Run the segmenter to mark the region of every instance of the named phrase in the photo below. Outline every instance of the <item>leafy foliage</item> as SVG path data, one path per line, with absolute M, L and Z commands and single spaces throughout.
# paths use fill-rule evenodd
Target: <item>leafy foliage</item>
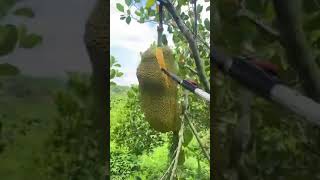
M 13 52 L 16 48 L 18 43 L 19 43 L 19 47 L 24 48 L 32 48 L 41 43 L 42 41 L 42 37 L 38 35 L 33 33 L 29 34 L 27 34 L 27 30 L 25 26 L 23 24 L 20 28 L 15 25 L 11 24 L 0 24 L 0 57 L 3 56 L 7 55 Z M 0 20 L 8 15 L 8 12 L 13 8 L 14 8 L 16 1 L 14 0 L 1 0 L 0 3 Z M 30 8 L 24 7 L 25 8 L 16 9 L 13 14 L 17 16 L 25 16 L 30 18 L 34 17 L 34 13 L 33 12 Z M 8 65 L 4 64 L 2 67 L 2 71 L 4 71 L 4 68 Z M 13 68 L 11 67 L 7 67 L 11 69 Z M 7 70 L 10 71 L 10 69 Z
M 163 139 L 161 136 L 161 134 L 151 129 L 149 124 L 144 120 L 144 116 L 141 110 L 139 102 L 138 87 L 132 87 L 127 94 L 128 98 L 126 104 L 124 108 L 130 112 L 126 116 L 122 121 L 126 122 L 119 122 L 118 121 L 119 125 L 115 125 L 113 134 L 115 134 L 114 140 L 120 145 L 124 145 L 128 148 L 130 153 L 137 155 L 141 155 L 144 151 L 149 152 L 154 148 L 158 146 L 163 144 Z M 134 139 L 129 137 L 137 137 Z
M 319 132 L 319 128 L 316 128 L 305 122 L 295 115 L 274 104 L 272 104 L 260 98 L 255 96 L 251 106 L 251 133 L 250 146 L 248 150 L 244 152 L 245 160 L 244 166 L 248 169 L 249 175 L 248 179 L 268 179 L 277 178 L 281 176 L 285 179 L 299 179 L 307 177 L 310 179 L 318 179 L 320 174 L 314 171 L 314 166 L 319 165 L 319 156 L 314 153 L 319 149 L 316 136 Z M 278 66 L 280 78 L 295 88 L 300 90 L 302 82 L 297 74 L 297 70 L 289 64 L 284 49 L 279 41 L 268 34 L 255 24 L 244 17 L 240 17 L 237 13 L 241 8 L 237 1 L 217 1 L 214 7 L 213 25 L 214 43 L 218 46 L 223 46 L 228 53 L 240 55 L 243 54 L 251 54 L 256 56 L 260 60 L 268 61 Z M 241 117 L 240 107 L 241 86 L 229 78 L 215 71 L 214 76 L 214 90 L 217 95 L 213 100 L 213 104 L 215 111 L 215 120 L 219 134 L 219 142 L 223 147 L 224 153 L 216 155 L 222 157 L 231 157 L 232 143 L 234 144 L 234 131 Z M 245 8 L 251 12 L 253 16 L 257 17 L 270 27 L 276 29 L 275 19 L 276 15 L 273 8 L 272 1 L 256 1 L 246 0 Z M 316 1 L 303 1 L 304 9 L 303 8 L 304 27 L 310 43 L 315 52 L 319 51 L 316 43 L 319 39 L 316 27 L 320 24 L 315 25 L 313 21 L 307 20 L 313 13 L 318 14 L 319 10 L 314 8 Z M 218 166 L 225 167 L 224 164 L 236 164 L 227 158 L 219 162 Z M 233 171 L 227 168 L 222 170 L 227 176 L 231 176 Z
M 24 17 L 33 18 L 35 15 L 32 9 L 25 7 L 24 8 L 20 8 L 15 10 L 14 13 L 16 16 L 20 16 Z
M 128 149 L 117 147 L 112 141 L 111 143 L 111 159 L 110 164 L 112 168 L 111 171 L 111 178 L 114 179 L 125 179 L 129 177 L 130 177 L 131 173 L 136 171 L 139 167 L 135 162 L 137 161 L 137 156 L 129 152 Z
M 8 55 L 13 52 L 16 48 L 19 41 L 21 41 L 21 37 L 19 34 L 19 30 L 17 26 L 12 24 L 0 24 L 0 57 Z M 19 74 L 20 70 L 16 67 L 10 64 L 6 63 L 2 63 L 1 65 L 0 63 L 0 78 L 2 78 L 8 76 L 14 76 Z M 14 0 L 1 0 L 0 3 L 0 20 L 1 20 L 7 16 L 9 11 L 13 8 L 14 8 L 16 1 Z M 3 129 L 6 129 L 3 124 L 1 120 L 0 121 L 0 155 L 5 148 L 7 143 L 3 143 L 9 138 L 3 138 Z M 16 15 L 22 15 L 23 11 L 16 10 Z M 26 132 L 24 128 L 20 132 L 25 135 Z M 39 42 L 32 41 L 33 45 L 35 45 Z M 24 41 L 27 43 L 31 40 L 29 39 L 28 39 Z M 0 83 L 0 90 L 2 89 L 1 82 Z M 28 12 L 32 12 L 30 8 Z M 0 116 L 4 116 L 1 112 Z M 39 36 L 34 34 L 34 36 L 41 37 Z M 30 46 L 30 48 L 32 47 L 34 46 Z
M 14 66 L 7 63 L 2 63 L 4 64 L 0 64 L 0 76 L 11 76 L 19 74 L 20 71 Z
M 123 76 L 123 73 L 118 70 L 118 68 L 122 67 L 120 66 L 122 65 L 118 64 L 114 56 L 110 56 L 110 85 L 112 86 L 116 84 L 116 83 L 112 81 L 112 79 Z
M 28 34 L 27 31 L 26 27 L 23 24 L 19 29 L 19 35 L 20 39 L 19 43 L 19 47 L 24 48 L 33 48 L 38 45 L 42 42 L 42 37 L 36 34 L 32 33 Z
M 95 137 L 95 132 L 92 126 L 91 121 L 92 116 L 89 95 L 87 92 L 90 92 L 89 79 L 91 78 L 80 78 L 85 76 L 77 73 L 71 73 L 69 82 L 68 83 L 68 91 L 60 91 L 56 93 L 55 103 L 58 109 L 59 116 L 55 122 L 55 128 L 53 133 L 47 141 L 47 158 L 42 162 L 45 172 L 50 179 L 99 179 L 103 173 L 102 165 L 98 163 L 99 153 L 98 145 L 96 139 L 91 137 Z
M 2 77 L 0 81 L 2 85 L 0 93 L 0 107 L 1 111 L 0 116 L 0 124 L 2 124 L 0 135 L 0 147 L 1 145 L 0 156 L 2 162 L 0 166 L 0 176 L 4 179 L 46 179 L 43 173 L 43 170 L 39 164 L 42 158 L 47 159 L 45 151 L 44 153 L 45 140 L 52 130 L 53 118 L 56 114 L 56 111 L 51 99 L 51 93 L 64 87 L 64 83 L 60 79 L 48 78 L 42 78 L 30 77 L 23 75 L 14 76 Z
M 18 32 L 17 28 L 13 25 L 10 25 L 8 24 L 4 26 L 0 26 L 0 54 L 1 56 L 6 55 L 10 53 L 15 49 L 18 39 Z

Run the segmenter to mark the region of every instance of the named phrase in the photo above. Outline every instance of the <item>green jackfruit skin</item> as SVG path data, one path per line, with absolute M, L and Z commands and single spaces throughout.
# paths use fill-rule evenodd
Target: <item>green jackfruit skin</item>
M 153 128 L 158 131 L 162 132 L 177 131 L 180 127 L 179 109 L 177 96 L 178 94 L 177 84 L 162 72 L 156 59 L 155 51 L 155 47 L 151 47 L 141 55 L 141 61 L 136 73 L 139 83 L 140 94 L 141 100 L 141 107 L 146 119 Z M 161 49 L 163 49 L 163 54 L 165 63 L 168 70 L 176 74 L 178 70 L 177 65 L 174 59 L 173 54 L 169 47 L 165 46 Z M 167 77 L 168 86 L 167 86 L 165 78 Z

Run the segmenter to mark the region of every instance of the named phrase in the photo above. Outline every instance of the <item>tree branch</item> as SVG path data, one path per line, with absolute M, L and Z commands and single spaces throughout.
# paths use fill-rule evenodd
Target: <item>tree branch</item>
M 193 68 L 186 64 L 184 66 L 191 72 L 195 74 L 196 75 L 198 75 L 198 72 L 193 69 Z
M 305 34 L 303 30 L 303 23 L 301 18 L 302 14 L 301 9 L 301 0 L 273 0 L 274 7 L 277 15 L 277 19 L 279 23 L 280 27 L 280 33 L 283 45 L 286 50 L 288 61 L 298 72 L 300 77 L 303 79 L 303 86 L 309 96 L 315 99 L 319 102 L 320 100 L 320 83 L 319 79 L 320 75 L 320 70 L 315 60 L 315 58 L 306 40 Z
M 178 134 L 179 136 L 179 138 L 178 145 L 173 154 L 174 157 L 170 164 L 170 165 L 164 174 L 161 178 L 160 180 L 164 179 L 166 176 L 170 171 L 171 170 L 170 180 L 173 180 L 174 178 L 178 163 L 181 149 L 182 149 L 183 138 L 184 124 L 184 118 L 185 120 L 188 104 L 188 98 L 186 94 L 185 95 L 185 100 L 183 104 L 182 117 L 180 129 Z M 171 168 L 172 166 L 172 170 Z
M 187 122 L 191 129 L 198 142 L 200 147 L 208 161 L 210 162 L 210 157 L 206 150 L 205 150 L 204 146 L 201 141 L 197 132 L 195 128 L 189 119 L 187 115 L 185 118 L 187 121 Z
M 209 92 L 210 90 L 210 85 L 205 75 L 204 66 L 202 61 L 195 41 L 193 37 L 193 35 L 184 24 L 180 17 L 178 15 L 172 3 L 167 0 L 157 0 L 159 1 L 163 3 L 163 4 L 171 15 L 174 20 L 179 28 L 180 30 L 183 34 L 188 42 L 193 56 L 195 60 L 196 67 L 198 72 L 198 75 L 201 82 L 204 86 L 205 90 Z
M 171 162 L 168 168 L 161 178 L 159 179 L 162 180 L 163 180 L 170 171 L 172 166 L 173 166 L 174 162 L 175 161 L 171 161 Z M 177 148 L 174 153 L 174 155 L 177 151 Z
M 182 149 L 183 134 L 184 126 L 184 120 L 181 121 L 181 126 L 179 132 L 179 140 L 178 145 L 176 151 L 175 157 L 173 161 L 174 161 L 174 162 L 171 173 L 170 180 L 173 180 L 175 176 L 175 174 L 177 167 L 179 159 L 181 149 Z
M 205 46 L 209 49 L 207 50 L 210 50 L 210 47 L 206 41 L 205 43 L 205 40 L 201 38 L 202 37 L 197 34 L 195 37 L 196 38 Z M 187 27 L 190 32 L 191 32 L 190 26 L 189 28 L 186 23 L 183 21 L 184 25 Z
M 243 17 L 247 19 L 254 24 L 263 32 L 267 33 L 273 37 L 275 39 L 279 39 L 280 37 L 280 36 L 279 32 L 275 30 L 253 14 L 253 13 L 248 10 L 244 8 L 242 8 L 238 11 L 237 16 L 239 17 Z

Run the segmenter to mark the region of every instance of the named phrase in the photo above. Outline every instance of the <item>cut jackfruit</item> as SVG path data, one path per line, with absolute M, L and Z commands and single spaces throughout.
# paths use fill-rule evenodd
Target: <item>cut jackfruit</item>
M 178 92 L 177 85 L 174 81 L 169 78 L 161 71 L 160 66 L 157 59 L 156 51 L 156 47 L 150 47 L 147 51 L 142 54 L 140 65 L 138 67 L 137 72 L 137 76 L 139 83 L 139 88 L 141 95 L 141 107 L 146 119 L 153 128 L 158 131 L 162 132 L 177 131 L 180 127 L 179 109 L 177 95 L 178 97 Z M 164 64 L 165 68 L 171 72 L 177 73 L 178 69 L 175 61 L 174 60 L 173 54 L 169 47 L 165 46 L 162 49 Z
M 166 68 L 166 66 L 163 55 L 163 51 L 162 48 L 158 47 L 156 49 L 156 58 L 158 63 L 160 67 L 161 68 L 167 69 Z M 165 80 L 165 82 L 168 88 L 169 85 L 168 82 L 168 78 L 166 75 Z

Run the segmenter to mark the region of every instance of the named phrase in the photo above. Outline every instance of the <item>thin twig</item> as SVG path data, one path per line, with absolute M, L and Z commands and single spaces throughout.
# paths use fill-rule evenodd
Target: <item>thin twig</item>
M 197 17 L 198 19 L 197 14 L 197 1 L 195 0 L 193 0 L 194 6 L 194 35 L 196 38 L 197 34 Z
M 208 43 L 203 39 L 202 38 L 198 33 L 197 36 L 195 38 L 199 41 L 209 50 L 210 50 L 210 47 Z M 187 27 L 190 32 L 191 32 L 191 28 L 188 26 L 187 25 L 183 20 L 184 25 Z
M 193 68 L 188 65 L 186 63 L 184 66 L 188 69 L 193 73 L 197 75 L 198 74 L 197 71 L 196 71 L 193 69 L 191 69 Z
M 179 159 L 181 149 L 182 149 L 183 138 L 184 126 L 184 121 L 187 116 L 187 114 L 186 113 L 189 105 L 188 98 L 188 93 L 187 91 L 183 91 L 185 92 L 184 94 L 183 109 L 181 118 L 181 126 L 179 132 L 179 139 L 177 149 L 176 147 L 177 153 L 175 155 L 173 168 L 172 169 L 171 173 L 170 180 L 173 180 L 177 167 Z
M 156 20 L 151 20 L 153 19 L 149 20 L 144 20 L 144 22 L 149 22 L 155 24 L 157 24 Z M 130 17 L 140 23 L 140 20 L 137 18 L 131 15 Z
M 207 42 L 203 39 L 202 38 L 199 34 L 198 34 L 194 37 L 198 40 L 209 49 L 210 49 L 210 47 Z M 188 28 L 188 29 L 191 33 L 191 28 L 187 26 L 187 25 L 183 20 L 184 25 Z
M 172 160 L 168 168 L 164 174 L 160 179 L 161 180 L 163 180 L 169 172 L 170 171 L 172 166 L 173 166 L 174 162 L 174 160 Z M 176 149 L 173 154 L 175 155 L 177 151 L 177 149 Z
M 158 33 L 158 42 L 157 42 L 159 47 L 163 46 L 162 45 L 162 43 L 163 29 L 164 31 L 163 26 L 163 6 L 160 2 L 159 9 L 159 24 L 157 29 Z
M 199 145 L 208 161 L 210 162 L 210 157 L 208 153 L 206 151 L 203 144 L 202 143 L 197 132 L 195 128 L 187 116 L 185 118 L 193 133 L 196 138 L 197 142 L 198 140 Z
M 178 163 L 181 149 L 182 149 L 183 138 L 184 124 L 184 120 L 187 115 L 186 116 L 186 111 L 188 107 L 188 102 L 187 91 L 185 94 L 185 98 L 183 106 L 183 110 L 181 118 L 182 118 L 181 123 L 180 129 L 179 132 L 179 138 L 178 145 L 173 154 L 174 157 L 168 168 L 164 174 L 161 178 L 160 180 L 161 180 L 166 177 L 166 176 L 169 172 L 171 170 L 170 180 L 172 180 L 174 178 Z M 172 166 L 172 170 L 171 168 Z
M 238 17 L 244 17 L 246 18 L 253 23 L 260 29 L 265 32 L 269 34 L 276 39 L 279 39 L 280 37 L 280 33 L 269 26 L 264 22 L 253 14 L 253 13 L 248 10 L 244 8 L 242 8 L 237 12 Z
M 204 41 L 198 34 L 196 37 L 204 46 L 205 44 L 205 48 L 206 46 L 209 51 L 210 49 L 210 47 L 206 41 L 205 43 L 205 39 Z
M 183 136 L 184 124 L 184 119 L 182 119 L 181 124 L 181 126 L 179 132 L 179 140 L 177 148 L 177 153 L 176 151 L 175 157 L 173 161 L 174 161 L 173 167 L 171 173 L 170 180 L 173 180 L 176 173 L 175 174 L 177 167 L 178 163 L 181 149 L 182 149 Z

